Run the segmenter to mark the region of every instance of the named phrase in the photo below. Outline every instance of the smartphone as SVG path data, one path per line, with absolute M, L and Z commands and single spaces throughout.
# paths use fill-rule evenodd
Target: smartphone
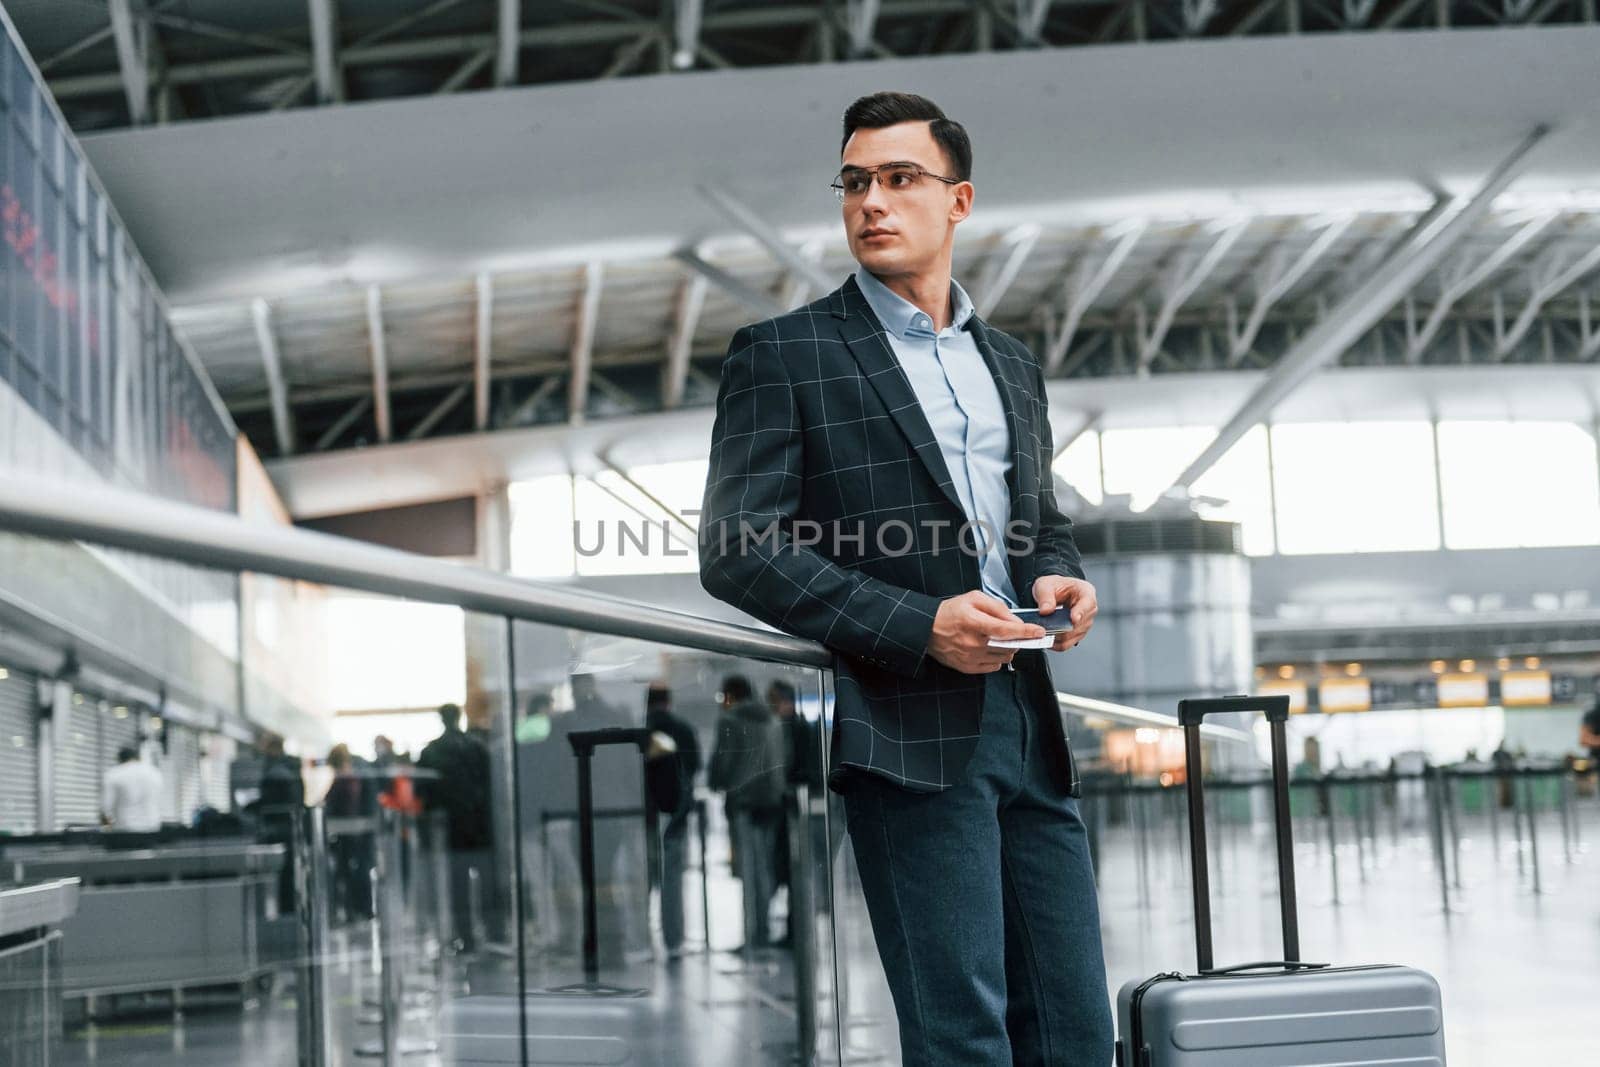
M 1048 635 L 1072 630 L 1073 626 L 1070 617 L 1070 609 L 1064 605 L 1058 605 L 1054 611 L 1048 615 L 1042 615 L 1037 608 L 1031 609 L 1012 608 L 1012 613 L 1023 622 L 1042 626 Z

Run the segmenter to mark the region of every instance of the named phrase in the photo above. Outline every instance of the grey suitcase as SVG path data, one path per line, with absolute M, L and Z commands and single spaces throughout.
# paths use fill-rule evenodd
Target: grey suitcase
M 1430 975 L 1413 968 L 1385 965 L 1336 967 L 1299 961 L 1285 730 L 1289 698 L 1283 697 L 1230 697 L 1179 702 L 1179 718 L 1185 732 L 1188 806 L 1198 971 L 1194 976 L 1171 972 L 1125 984 L 1118 994 L 1117 1067 L 1444 1067 L 1445 1053 L 1439 986 Z M 1273 786 L 1284 960 L 1217 968 L 1213 964 L 1199 729 L 1206 714 L 1264 710 L 1271 728 Z

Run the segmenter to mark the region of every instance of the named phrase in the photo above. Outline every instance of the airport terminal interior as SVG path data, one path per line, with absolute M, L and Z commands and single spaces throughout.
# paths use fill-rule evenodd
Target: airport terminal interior
M 697 550 L 726 363 L 738 330 L 829 297 L 859 268 L 834 189 L 842 115 L 855 98 L 884 89 L 927 95 L 971 134 L 973 210 L 956 229 L 952 270 L 979 319 L 1033 353 L 1050 423 L 1040 471 L 1071 528 L 1100 611 L 1081 646 L 1042 653 L 1079 774 L 1109 989 L 1197 966 L 1188 786 L 1201 773 L 1216 962 L 1281 961 L 1277 835 L 1289 832 L 1303 961 L 1414 966 L 1437 980 L 1449 1064 L 1464 1067 L 1580 1062 L 1591 1055 L 1600 945 L 1600 23 L 1588 0 L 0 0 L 0 1065 L 910 1065 L 841 794 L 828 785 L 838 719 L 867 670 L 708 593 Z M 1278 806 L 1268 723 L 1243 711 L 1206 720 L 1189 760 L 1178 701 L 1236 693 L 1286 708 L 1287 807 Z

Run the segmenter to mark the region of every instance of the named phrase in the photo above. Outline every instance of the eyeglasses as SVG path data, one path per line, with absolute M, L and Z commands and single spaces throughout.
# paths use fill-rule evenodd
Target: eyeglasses
M 895 193 L 908 191 L 919 186 L 926 177 L 950 185 L 959 184 L 963 180 L 934 174 L 917 164 L 909 162 L 890 162 L 872 167 L 851 167 L 841 170 L 831 185 L 838 199 L 842 201 L 860 198 L 868 192 L 874 179 L 885 189 Z

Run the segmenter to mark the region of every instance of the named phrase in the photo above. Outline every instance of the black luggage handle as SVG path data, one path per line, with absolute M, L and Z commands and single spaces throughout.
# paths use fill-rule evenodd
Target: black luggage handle
M 1235 695 L 1218 698 L 1180 700 L 1177 715 L 1185 733 L 1186 783 L 1198 972 L 1214 971 L 1201 758 L 1200 724 L 1207 715 L 1228 712 L 1264 712 L 1271 728 L 1272 774 L 1284 962 L 1294 964 L 1300 961 L 1289 794 L 1289 777 L 1286 736 L 1289 697 Z
M 1289 699 L 1287 695 L 1247 696 L 1236 695 L 1224 697 L 1187 699 L 1179 702 L 1179 720 L 1182 725 L 1198 724 L 1208 715 L 1224 713 L 1259 712 L 1264 713 L 1269 722 L 1286 722 L 1288 717 Z

